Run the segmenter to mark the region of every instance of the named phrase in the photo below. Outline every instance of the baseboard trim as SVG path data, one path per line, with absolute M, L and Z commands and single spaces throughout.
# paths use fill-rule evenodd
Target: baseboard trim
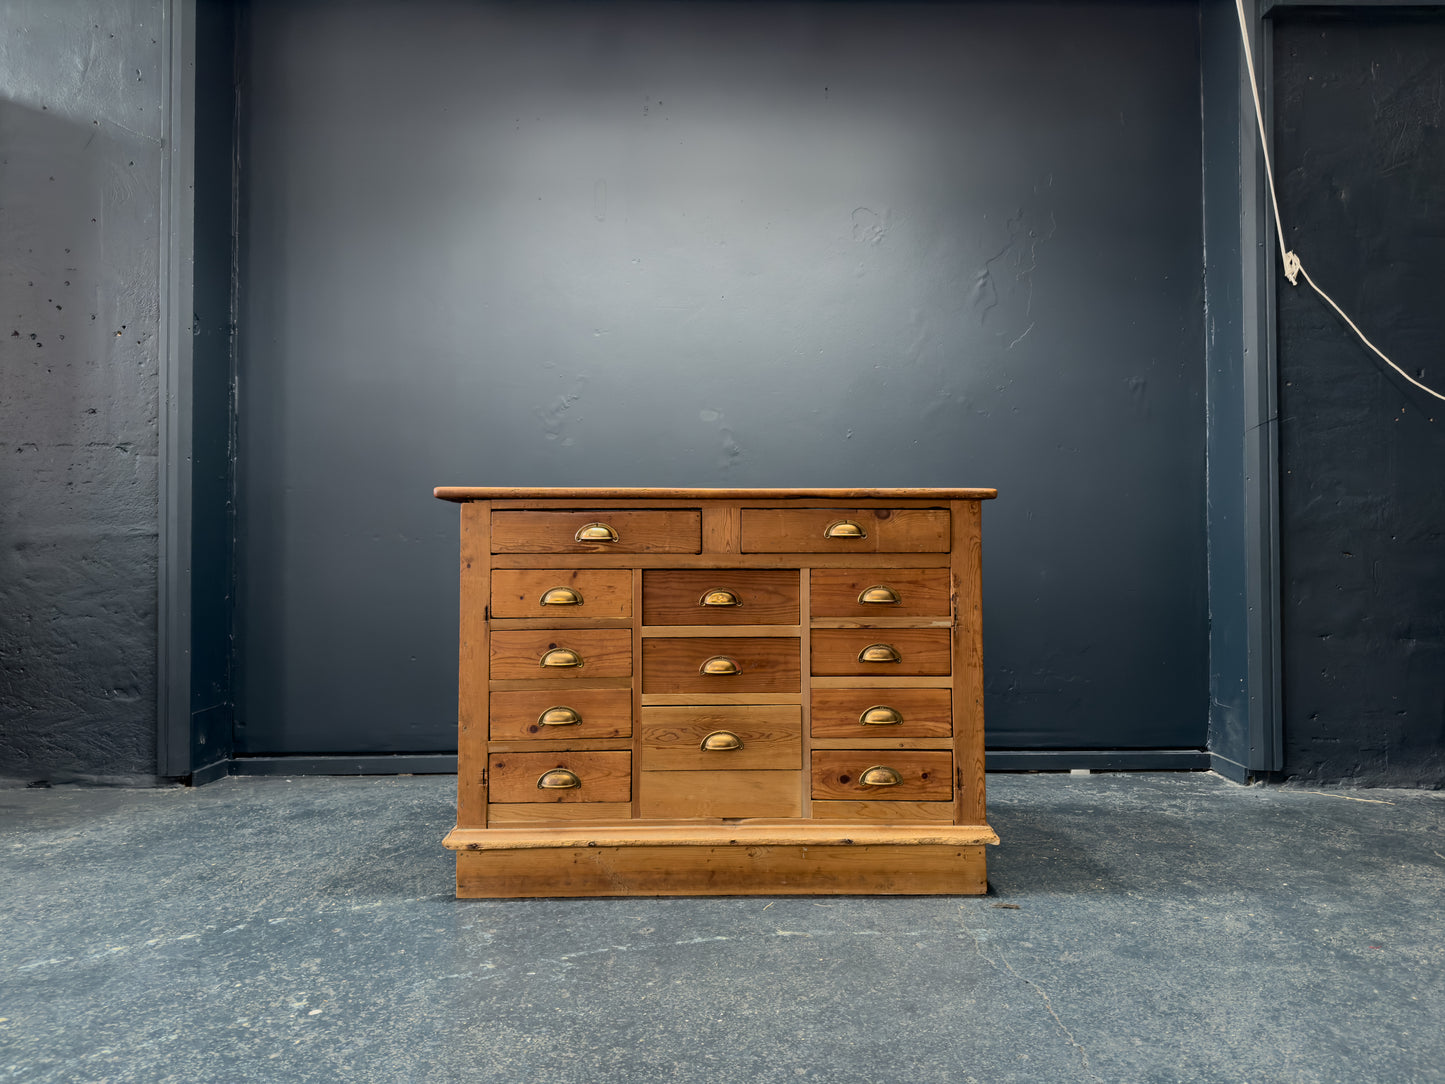
M 1210 754 L 1205 750 L 1173 749 L 1151 749 L 1147 750 L 986 750 L 985 759 L 986 770 L 991 772 L 1091 770 L 1096 771 L 1203 771 L 1211 768 Z

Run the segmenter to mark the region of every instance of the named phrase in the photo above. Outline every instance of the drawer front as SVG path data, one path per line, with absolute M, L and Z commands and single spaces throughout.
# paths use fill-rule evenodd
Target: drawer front
M 811 698 L 811 732 L 814 737 L 855 739 L 861 743 L 886 742 L 902 738 L 946 738 L 952 736 L 951 691 L 947 689 L 814 689 Z
M 643 670 L 642 685 L 644 693 L 798 693 L 801 687 L 799 638 L 789 637 L 656 637 L 643 639 Z
M 498 618 L 627 618 L 631 616 L 632 577 L 630 570 L 598 569 L 594 570 L 496 570 L 492 572 L 491 617 Z
M 801 708 L 794 706 L 721 706 L 717 707 L 643 707 L 641 725 L 642 770 L 715 771 L 801 769 Z
M 701 516 L 698 510 L 499 511 L 492 515 L 492 548 L 494 553 L 698 553 L 701 549 Z
M 951 629 L 813 629 L 811 636 L 811 673 L 820 676 L 867 676 L 871 677 L 946 676 L 951 673 Z
M 488 756 L 488 801 L 494 803 L 615 803 L 631 801 L 631 753 L 626 751 L 575 751 L 577 752 L 495 753 Z M 544 782 L 559 785 L 542 786 Z
M 643 622 L 650 625 L 795 625 L 799 623 L 799 574 L 790 570 L 648 570 L 643 573 Z
M 864 801 L 813 801 L 812 806 L 812 819 L 904 823 L 912 822 L 953 823 L 955 810 L 952 802 L 868 800 Z
M 599 630 L 524 630 L 492 631 L 490 639 L 490 674 L 493 679 L 502 680 L 524 679 L 573 681 L 598 678 L 631 676 L 631 632 L 625 629 Z
M 627 737 L 631 735 L 631 692 L 626 689 L 569 689 L 553 690 L 494 691 L 490 695 L 490 739 L 495 740 L 541 740 Z
M 817 750 L 812 752 L 812 798 L 821 800 L 944 801 L 952 798 L 952 756 L 947 751 Z
M 684 771 L 642 771 L 639 777 L 640 817 L 678 820 L 704 818 L 781 818 L 801 816 L 803 771 L 747 770 L 715 773 Z
M 928 569 L 816 569 L 811 572 L 811 610 L 814 617 L 855 617 L 859 618 L 924 617 L 947 618 L 951 613 L 949 571 L 944 568 Z
M 745 509 L 741 509 L 741 547 L 743 552 L 822 553 L 878 553 L 947 552 L 950 547 L 950 513 L 945 509 L 830 508 L 810 509 Z

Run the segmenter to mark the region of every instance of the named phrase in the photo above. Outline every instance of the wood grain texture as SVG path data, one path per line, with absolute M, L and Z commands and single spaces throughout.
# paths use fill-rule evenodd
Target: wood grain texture
M 952 756 L 949 752 L 901 750 L 815 750 L 811 754 L 812 797 L 816 800 L 898 800 L 947 801 L 953 798 Z M 885 787 L 865 786 L 858 781 L 867 768 L 880 765 L 894 769 L 903 778 L 899 784 Z
M 873 508 L 759 509 L 743 508 L 742 513 L 742 548 L 744 552 L 873 554 L 884 553 L 947 552 L 950 540 L 948 509 L 903 509 Z M 856 522 L 866 534 L 860 538 L 828 538 L 825 533 L 828 527 L 842 520 Z
M 489 673 L 487 611 L 490 589 L 489 551 L 490 507 L 485 501 L 463 505 L 460 517 L 460 559 L 458 689 L 458 824 L 481 827 L 486 825 L 486 795 L 483 783 L 487 752 L 486 738 L 489 706 Z
M 626 678 L 632 674 L 632 635 L 625 629 L 597 629 L 593 630 L 550 630 L 492 631 L 490 646 L 490 667 L 493 680 L 532 680 L 554 682 L 576 682 L 598 678 Z M 546 653 L 555 649 L 572 650 L 582 658 L 583 665 L 573 668 L 544 667 L 539 664 Z
M 800 692 L 800 668 L 799 639 L 782 637 L 700 637 L 696 638 L 650 638 L 643 641 L 643 693 L 705 693 Z M 718 655 L 735 660 L 740 668 L 740 673 L 724 675 L 702 674 L 699 670 L 705 661 Z
M 455 828 L 443 839 L 443 846 L 456 851 L 533 850 L 595 846 L 655 847 L 736 845 L 749 847 L 866 845 L 873 846 L 918 845 L 943 846 L 998 844 L 999 838 L 989 826 L 960 826 L 943 823 L 842 825 L 835 823 L 759 818 L 735 822 L 714 823 L 643 819 L 625 825 L 483 830 Z
M 952 665 L 951 630 L 936 628 L 914 629 L 814 629 L 811 636 L 811 673 L 816 676 L 909 677 L 949 675 Z M 861 662 L 858 655 L 868 646 L 881 643 L 894 647 L 901 656 L 900 662 Z
M 642 709 L 640 756 L 644 770 L 706 771 L 733 771 L 743 769 L 801 769 L 801 706 L 748 706 L 675 707 L 646 707 Z M 740 748 L 723 751 L 703 750 L 700 745 L 707 735 L 721 730 L 736 736 L 742 743 Z
M 569 688 L 562 690 L 548 689 L 517 691 L 496 691 L 491 694 L 490 738 L 494 740 L 553 739 L 577 740 L 581 739 L 625 737 L 632 734 L 631 693 L 626 689 L 595 689 Z M 538 721 L 543 712 L 556 707 L 572 708 L 582 719 L 576 725 L 544 726 Z
M 981 591 L 981 506 L 976 502 L 964 502 L 953 505 L 954 535 L 952 553 L 952 569 L 956 624 L 953 646 L 955 745 L 959 777 L 956 799 L 956 819 L 959 824 L 981 824 L 985 822 L 984 708 Z
M 566 804 L 555 803 L 547 804 L 534 803 L 493 805 L 489 807 L 490 824 L 495 827 L 555 827 L 559 825 L 603 824 L 629 820 L 631 813 L 631 804 L 627 802 L 591 802 Z
M 954 815 L 953 803 L 945 801 L 813 801 L 813 816 L 815 820 L 837 820 L 900 824 L 923 822 L 951 823 Z
M 492 574 L 491 613 L 493 618 L 589 619 L 594 618 L 626 619 L 631 616 L 631 572 L 620 569 L 517 570 L 498 570 Z M 552 588 L 570 588 L 582 601 L 575 605 L 542 605 L 542 596 Z
M 643 770 L 640 775 L 640 817 L 675 820 L 693 818 L 796 817 L 801 815 L 802 771 L 734 770 L 708 772 Z
M 981 500 L 996 497 L 996 488 L 830 488 L 806 489 L 764 488 L 625 487 L 490 487 L 438 486 L 433 490 L 435 498 L 452 501 L 488 500 L 492 501 L 601 500 L 637 501 L 666 500 L 761 500 L 790 502 L 814 499 L 835 500 Z
M 650 625 L 795 625 L 799 624 L 798 577 L 794 570 L 675 570 L 648 570 L 643 573 L 643 623 Z M 740 603 L 735 606 L 706 606 L 701 602 L 705 594 L 720 590 L 729 591 Z
M 815 569 L 811 573 L 811 616 L 816 617 L 848 617 L 866 620 L 917 617 L 947 617 L 952 613 L 949 570 L 938 568 Z M 859 602 L 860 594 L 873 586 L 887 586 L 899 597 L 900 602 L 883 604 Z
M 627 751 L 495 752 L 488 757 L 489 803 L 614 803 L 631 801 L 631 752 Z M 580 786 L 563 790 L 539 790 L 537 783 L 542 774 L 558 767 L 574 773 L 580 781 Z
M 740 548 L 740 506 L 734 502 L 710 501 L 702 507 L 703 552 L 713 554 L 737 553 Z
M 698 510 L 634 510 L 611 509 L 572 511 L 498 511 L 493 513 L 492 548 L 494 553 L 631 554 L 638 553 L 699 553 L 701 549 L 701 516 Z M 578 542 L 575 536 L 580 529 L 594 522 L 604 523 L 613 528 L 619 539 L 615 542 Z
M 822 565 L 835 567 L 874 568 L 879 565 L 879 556 L 869 553 L 738 553 L 725 556 L 728 568 L 795 568 Z M 720 564 L 718 555 L 685 553 L 666 554 L 654 553 L 631 554 L 613 552 L 587 555 L 586 566 L 596 568 L 716 568 Z M 578 554 L 508 553 L 493 555 L 493 568 L 545 568 L 568 569 L 579 566 Z M 909 554 L 906 559 L 911 567 L 948 567 L 951 561 L 947 552 Z
M 948 689 L 879 689 L 875 688 L 821 689 L 813 690 L 811 732 L 815 738 L 850 738 L 866 743 L 874 739 L 910 738 L 948 738 L 952 736 L 951 693 Z M 890 707 L 902 717 L 901 723 L 886 725 L 863 725 L 858 721 L 864 712 L 875 706 Z

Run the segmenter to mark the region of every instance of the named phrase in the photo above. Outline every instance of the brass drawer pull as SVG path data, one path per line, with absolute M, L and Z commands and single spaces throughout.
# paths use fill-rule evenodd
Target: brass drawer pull
M 742 673 L 741 668 L 737 661 L 729 657 L 720 655 L 709 658 L 702 663 L 699 672 L 705 675 L 736 675 Z
M 880 584 L 867 588 L 858 595 L 858 602 L 862 604 L 901 604 L 901 599 L 897 592 L 889 586 Z
M 831 539 L 863 539 L 867 537 L 866 532 L 861 525 L 849 520 L 842 520 L 828 525 L 824 532 L 824 537 Z
M 876 643 L 863 648 L 858 655 L 858 661 L 876 663 L 896 663 L 901 662 L 901 655 L 895 647 L 886 643 Z
M 576 668 L 583 666 L 583 659 L 578 653 L 570 649 L 562 648 L 553 648 L 545 653 L 541 658 L 539 665 L 544 668 Z
M 544 773 L 537 779 L 537 788 L 542 790 L 553 789 L 563 790 L 581 787 L 581 780 L 576 774 L 564 768 L 555 768 Z
M 865 769 L 859 776 L 859 785 L 879 787 L 900 785 L 903 781 L 901 774 L 894 768 L 881 765 L 877 765 Z
M 731 751 L 740 750 L 743 746 L 743 742 L 736 734 L 726 731 L 715 731 L 705 736 L 702 740 L 700 747 L 703 751 Z
M 582 722 L 582 717 L 576 710 L 566 706 L 558 705 L 545 710 L 538 718 L 538 725 L 543 726 L 564 726 L 577 725 Z
M 705 593 L 700 600 L 700 605 L 714 607 L 736 607 L 741 605 L 739 598 L 734 592 L 726 589 L 714 589 Z
M 594 522 L 579 528 L 574 537 L 577 542 L 615 543 L 620 540 L 616 530 L 606 523 Z
M 900 712 L 891 707 L 883 705 L 876 705 L 867 709 L 860 714 L 858 721 L 860 725 L 897 725 L 903 723 L 903 717 Z
M 557 606 L 571 606 L 580 605 L 584 602 L 581 594 L 573 588 L 561 586 L 548 589 L 541 597 L 540 604 L 544 606 L 552 605 Z

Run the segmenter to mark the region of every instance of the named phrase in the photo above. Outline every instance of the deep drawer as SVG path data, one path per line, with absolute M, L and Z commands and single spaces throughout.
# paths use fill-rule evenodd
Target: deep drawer
M 689 707 L 643 707 L 641 727 L 642 770 L 733 771 L 743 769 L 799 769 L 801 765 L 801 709 L 796 706 L 749 706 Z
M 952 735 L 951 692 L 947 689 L 866 689 L 814 689 L 811 698 L 811 734 L 817 738 L 849 738 L 864 742 L 872 740 L 885 741 L 902 738 L 946 738 Z
M 800 640 L 793 637 L 657 637 L 643 639 L 643 693 L 795 693 L 800 691 Z
M 950 513 L 945 509 L 830 508 L 810 509 L 745 509 L 741 509 L 741 547 L 743 552 L 836 553 L 948 552 L 950 546 Z
M 952 797 L 952 756 L 946 751 L 815 750 L 812 754 L 812 798 L 824 800 L 945 800 Z
M 491 616 L 495 618 L 627 618 L 631 616 L 632 573 L 624 569 L 566 570 L 499 570 L 492 572 L 491 601 Z
M 494 631 L 490 638 L 490 676 L 497 680 L 524 679 L 551 680 L 571 680 L 612 677 L 629 677 L 632 671 L 631 656 L 631 632 L 625 629 L 603 629 L 599 630 L 520 630 Z
M 811 616 L 847 618 L 928 617 L 946 618 L 951 614 L 949 572 L 946 568 L 927 569 L 814 569 L 811 574 Z
M 488 756 L 488 801 L 496 803 L 551 803 L 628 802 L 631 797 L 631 753 L 626 751 L 576 751 L 578 752 L 495 753 Z
M 607 738 L 631 736 L 631 692 L 626 689 L 551 689 L 549 690 L 495 691 L 490 694 L 490 738 L 494 741 Z
M 868 676 L 872 677 L 945 676 L 951 674 L 951 629 L 813 629 L 811 636 L 811 673 L 818 676 Z
M 799 574 L 792 570 L 649 570 L 643 573 L 643 622 L 650 625 L 760 625 L 777 624 L 796 625 L 799 621 Z
M 492 515 L 492 549 L 494 553 L 698 553 L 701 549 L 701 513 L 696 510 L 643 510 L 543 511 L 499 510 Z

